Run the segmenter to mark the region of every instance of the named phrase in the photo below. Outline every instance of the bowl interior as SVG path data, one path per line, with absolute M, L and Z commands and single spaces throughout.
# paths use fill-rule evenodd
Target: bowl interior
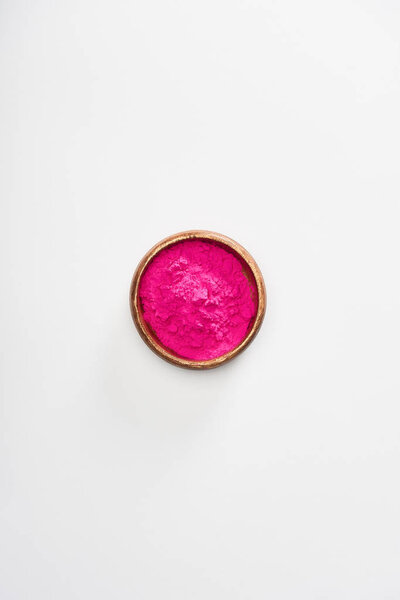
M 207 237 L 196 236 L 194 239 L 218 246 L 236 257 L 239 261 L 242 267 L 242 271 L 249 283 L 250 293 L 255 306 L 255 316 L 249 322 L 246 333 L 243 339 L 246 339 L 253 327 L 258 312 L 259 300 L 257 284 L 252 268 L 242 255 L 238 252 L 230 245 L 219 240 L 214 240 Z M 153 343 L 164 351 L 176 358 L 186 360 L 186 358 L 163 344 L 151 326 L 145 320 L 143 314 L 143 307 L 139 292 L 141 279 L 154 257 L 156 256 L 166 248 L 180 243 L 183 240 L 175 240 L 168 244 L 168 246 L 162 246 L 158 252 L 152 256 L 143 270 L 137 283 L 137 307 L 138 317 L 140 320 L 140 324 L 145 334 L 152 339 Z M 208 361 L 193 361 L 199 363 Z

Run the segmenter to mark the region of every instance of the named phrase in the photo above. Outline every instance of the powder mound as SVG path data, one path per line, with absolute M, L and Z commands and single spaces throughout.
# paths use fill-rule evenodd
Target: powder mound
M 194 360 L 209 360 L 220 356 L 232 350 L 245 338 L 252 320 L 256 313 L 256 295 L 255 286 L 246 278 L 238 258 L 221 247 L 210 242 L 195 240 L 185 240 L 163 250 L 150 262 L 141 279 L 139 287 L 139 295 L 142 305 L 144 319 L 152 328 L 163 345 L 182 357 Z

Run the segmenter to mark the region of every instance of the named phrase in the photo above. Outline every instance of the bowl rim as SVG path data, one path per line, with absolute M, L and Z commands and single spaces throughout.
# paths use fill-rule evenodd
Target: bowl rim
M 253 341 L 259 330 L 265 315 L 267 299 L 265 286 L 262 274 L 256 262 L 247 250 L 236 241 L 222 234 L 207 230 L 189 230 L 170 235 L 163 239 L 152 247 L 144 256 L 139 263 L 134 273 L 131 284 L 129 297 L 131 314 L 136 327 L 141 337 L 151 350 L 168 362 L 184 368 L 201 370 L 215 368 L 231 360 L 239 354 Z M 227 246 L 243 260 L 251 271 L 256 284 L 258 299 L 258 309 L 252 327 L 244 339 L 232 350 L 218 357 L 209 360 L 201 361 L 180 357 L 170 352 L 152 336 L 142 317 L 139 307 L 140 300 L 138 292 L 140 280 L 147 266 L 156 255 L 164 249 L 182 241 L 190 239 L 209 240 L 218 243 L 223 246 Z

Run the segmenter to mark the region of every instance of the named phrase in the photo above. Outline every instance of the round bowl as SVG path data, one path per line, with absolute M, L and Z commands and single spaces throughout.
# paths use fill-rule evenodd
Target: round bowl
M 210 369 L 222 365 L 236 356 L 248 346 L 257 334 L 264 318 L 266 307 L 266 294 L 264 282 L 260 269 L 250 254 L 239 244 L 225 235 L 209 231 L 197 230 L 192 230 L 175 234 L 165 238 L 148 251 L 138 265 L 133 277 L 130 289 L 130 307 L 133 320 L 140 335 L 147 345 L 159 356 L 170 363 L 182 367 L 192 369 Z M 245 337 L 237 346 L 225 354 L 209 360 L 195 360 L 183 358 L 161 343 L 156 334 L 143 317 L 143 311 L 139 294 L 139 287 L 142 275 L 153 258 L 161 251 L 179 242 L 191 239 L 204 240 L 218 245 L 234 255 L 241 262 L 244 274 L 252 283 L 257 295 L 256 301 L 257 307 L 255 316 L 251 322 Z

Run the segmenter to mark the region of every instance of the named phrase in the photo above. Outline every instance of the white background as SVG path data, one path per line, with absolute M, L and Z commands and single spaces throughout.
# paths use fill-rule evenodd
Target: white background
M 308 0 L 42 1 L 2 0 L 0 9 L 1 395 L 0 596 L 2 600 L 398 600 L 400 596 L 400 323 L 399 240 L 400 90 L 399 66 L 400 10 L 397 0 Z M 264 273 L 268 294 L 267 316 L 259 336 L 243 356 L 213 372 L 186 372 L 161 361 L 143 344 L 132 324 L 128 304 L 129 283 L 137 262 L 154 243 L 173 232 L 203 227 L 234 237 L 254 255 Z

